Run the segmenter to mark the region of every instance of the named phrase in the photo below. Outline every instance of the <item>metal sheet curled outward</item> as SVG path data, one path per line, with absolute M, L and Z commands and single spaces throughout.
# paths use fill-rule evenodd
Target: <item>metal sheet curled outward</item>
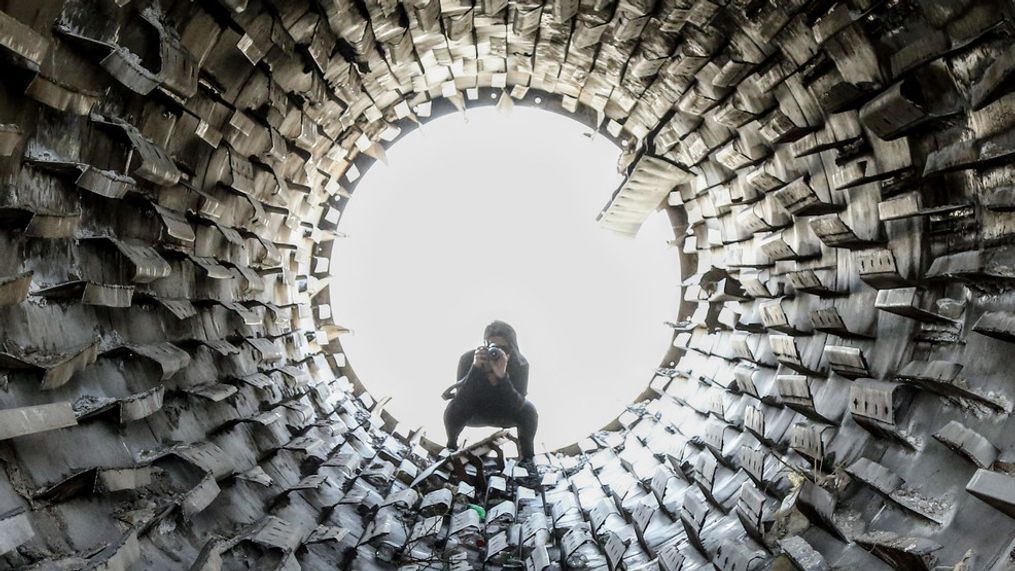
M 86 237 L 80 238 L 86 242 L 94 242 L 98 243 L 107 242 L 124 256 L 134 267 L 134 274 L 131 279 L 136 283 L 149 283 L 169 276 L 171 272 L 171 266 L 155 249 L 141 240 L 133 239 L 121 239 L 110 236 L 99 235 L 99 236 Z
M 131 154 L 137 153 L 137 162 L 131 161 L 128 167 L 134 175 L 159 186 L 169 186 L 177 184 L 183 175 L 163 148 L 157 145 L 145 136 L 134 126 L 122 119 L 95 114 L 90 117 L 93 123 L 118 129 L 126 136 L 131 148 Z
M 6 306 L 19 304 L 27 298 L 34 272 L 30 270 L 14 276 L 0 277 L 0 306 Z
M 87 345 L 62 353 L 58 353 L 39 351 L 27 351 L 9 346 L 4 351 L 0 352 L 0 366 L 13 369 L 28 369 L 38 371 L 42 374 L 40 389 L 45 390 L 51 389 L 64 385 L 78 372 L 86 368 L 95 362 L 98 356 L 99 343 L 96 341 Z
M 965 489 L 971 494 L 1011 517 L 1015 519 L 1015 477 L 997 472 L 992 472 L 982 468 L 977 470 L 967 484 Z
M 67 176 L 73 179 L 75 186 L 106 198 L 119 199 L 124 197 L 128 191 L 133 189 L 135 182 L 133 178 L 113 171 L 100 169 L 84 163 L 55 159 L 45 156 L 37 156 L 33 155 L 25 157 L 25 162 L 53 174 Z
M 139 489 L 149 485 L 152 481 L 153 469 L 149 466 L 137 466 L 122 468 L 108 468 L 96 467 L 79 471 L 55 483 L 45 486 L 33 493 L 32 498 L 36 500 L 41 500 L 51 503 L 65 502 L 77 496 L 105 494 L 119 491 Z
M 191 355 L 168 341 L 150 344 L 138 345 L 127 345 L 126 348 L 135 353 L 156 362 L 162 371 L 161 380 L 165 381 L 181 370 L 187 367 L 191 362 Z
M 97 397 L 86 395 L 78 398 L 73 405 L 74 412 L 79 422 L 97 418 L 108 414 L 112 416 L 122 425 L 150 416 L 162 408 L 165 388 L 161 385 L 148 390 L 121 398 L 107 397 Z
M 614 194 L 609 203 L 597 217 L 598 221 L 605 226 L 624 235 L 633 237 L 644 221 L 659 205 L 674 187 L 691 180 L 692 175 L 680 167 L 664 159 L 644 154 L 636 163 L 630 174 L 622 185 Z
M 0 410 L 0 441 L 18 437 L 78 425 L 70 402 L 57 403 Z
M 977 432 L 968 428 L 956 420 L 951 420 L 943 427 L 932 435 L 935 439 L 974 463 L 979 468 L 989 468 L 993 465 L 999 454 L 998 449 L 986 438 Z
M 29 517 L 29 511 L 22 507 L 18 507 L 0 515 L 0 555 L 7 554 L 34 537 L 35 533 Z
M 22 23 L 5 12 L 0 11 L 0 46 L 17 57 L 24 67 L 37 72 L 42 66 L 51 44 L 50 39 L 38 33 L 30 27 Z

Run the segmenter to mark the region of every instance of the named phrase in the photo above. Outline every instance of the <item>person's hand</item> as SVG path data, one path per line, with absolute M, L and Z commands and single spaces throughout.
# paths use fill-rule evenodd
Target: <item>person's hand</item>
M 475 350 L 474 357 L 473 366 L 484 371 L 489 371 L 489 362 L 490 362 L 488 350 L 486 346 L 481 346 Z
M 507 353 L 502 350 L 500 353 L 500 358 L 495 360 L 489 359 L 491 366 L 491 383 L 496 384 L 497 381 L 505 378 L 508 359 Z

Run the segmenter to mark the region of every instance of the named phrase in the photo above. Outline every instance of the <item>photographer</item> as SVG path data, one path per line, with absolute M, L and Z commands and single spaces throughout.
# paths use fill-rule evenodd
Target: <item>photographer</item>
M 444 413 L 448 449 L 458 449 L 457 438 L 465 426 L 490 426 L 505 427 L 518 426 L 521 460 L 531 462 L 534 455 L 534 439 L 538 421 L 538 414 L 533 404 L 526 399 L 529 367 L 527 361 L 518 350 L 517 337 L 513 328 L 505 322 L 495 321 L 486 327 L 484 334 L 485 345 L 461 355 L 457 371 L 458 382 L 444 393 L 444 398 L 451 398 Z

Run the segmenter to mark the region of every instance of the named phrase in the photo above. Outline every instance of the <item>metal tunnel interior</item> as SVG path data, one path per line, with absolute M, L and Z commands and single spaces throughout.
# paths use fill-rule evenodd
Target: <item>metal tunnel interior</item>
M 1015 183 L 1014 6 L 998 0 L 0 0 L 0 569 L 525 569 L 688 570 L 999 570 L 1015 568 L 1015 440 L 1011 359 L 1015 330 Z M 341 347 L 342 322 L 327 302 L 335 282 L 327 263 L 358 179 L 402 133 L 440 114 L 496 103 L 533 105 L 572 116 L 624 145 L 624 182 L 605 202 L 598 220 L 606 230 L 632 235 L 651 213 L 664 209 L 674 228 L 673 250 L 684 271 L 679 315 L 669 316 L 674 342 L 651 379 L 628 379 L 646 389 L 614 422 L 572 446 L 538 458 L 538 474 L 524 472 L 493 443 L 429 473 L 443 448 L 396 423 L 348 365 Z

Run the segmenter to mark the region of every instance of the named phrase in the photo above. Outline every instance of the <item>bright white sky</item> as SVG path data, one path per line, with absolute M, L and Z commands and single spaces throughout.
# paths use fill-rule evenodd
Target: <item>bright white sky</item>
M 517 106 L 508 116 L 490 107 L 469 110 L 467 123 L 460 113 L 436 119 L 386 149 L 389 165 L 375 164 L 356 188 L 338 227 L 349 236 L 336 242 L 332 270 L 335 274 L 333 307 L 336 322 L 354 331 L 341 338 L 350 365 L 376 398 L 394 397 L 387 409 L 409 430 L 423 425 L 430 440 L 445 443 L 440 393 L 453 382 L 459 356 L 481 344 L 484 327 L 495 318 L 509 322 L 517 330 L 520 350 L 530 362 L 529 396 L 540 414 L 536 453 L 572 444 L 611 421 L 647 386 L 673 332 L 662 322 L 675 319 L 679 284 L 676 254 L 665 242 L 673 237 L 664 212 L 655 213 L 632 241 L 600 227 L 594 219 L 623 178 L 615 171 L 620 149 L 575 120 L 549 112 Z M 477 440 L 493 430 L 467 427 L 459 443 Z

